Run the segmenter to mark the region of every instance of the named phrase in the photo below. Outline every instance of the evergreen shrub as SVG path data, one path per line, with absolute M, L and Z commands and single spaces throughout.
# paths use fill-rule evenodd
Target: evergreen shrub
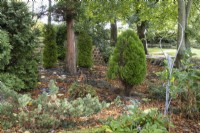
M 69 127 L 76 122 L 71 120 L 73 119 L 71 118 L 83 116 L 88 116 L 98 112 L 105 108 L 109 107 L 111 105 L 108 103 L 99 101 L 98 97 L 93 97 L 89 94 L 82 98 L 78 98 L 74 100 L 69 100 L 65 98 L 61 99 L 57 97 L 59 90 L 55 83 L 52 79 L 49 84 L 50 93 L 44 93 L 40 95 L 35 99 L 31 98 L 30 94 L 19 94 L 14 91 L 9 89 L 0 81 L 0 126 L 4 129 L 16 129 L 12 126 L 19 127 L 22 129 L 27 129 L 32 132 L 51 132 L 57 128 L 62 126 Z
M 65 45 L 66 37 L 66 28 L 67 30 L 66 25 L 62 24 L 57 26 L 56 39 L 57 48 L 58 58 L 59 60 L 64 61 L 66 53 L 66 45 L 65 47 L 66 43 Z
M 20 91 L 20 90 L 24 89 L 25 85 L 24 82 L 15 75 L 7 73 L 0 73 L 0 80 L 3 84 L 4 82 L 4 85 L 8 88 L 16 91 Z
M 54 27 L 51 25 L 45 25 L 44 28 L 44 43 L 45 45 L 43 53 L 43 64 L 45 68 L 50 68 L 55 67 L 55 66 L 57 62 L 57 53 L 56 38 L 56 33 Z
M 37 66 L 38 68 L 37 59 L 37 54 L 35 49 L 36 49 L 38 45 L 37 40 L 37 36 L 33 27 L 32 13 L 28 10 L 28 8 L 27 4 L 23 2 L 13 1 L 2 1 L 0 5 L 0 17 L 1 19 L 0 24 L 0 28 L 8 33 L 9 41 L 12 48 L 10 54 L 10 58 L 9 62 L 4 68 L 3 72 L 9 73 L 14 75 L 24 82 L 25 86 L 24 85 L 24 89 L 27 89 L 34 88 L 37 82 L 38 73 Z
M 9 38 L 7 32 L 4 31 L 0 29 L 0 70 L 5 68 L 3 67 L 8 64 L 10 59 L 10 56 L 11 46 L 9 42 Z
M 14 125 L 16 124 L 17 118 L 15 114 L 15 112 L 18 106 L 17 100 L 18 96 L 17 98 L 17 93 L 15 91 L 11 90 L 7 87 L 0 81 L 0 127 L 2 127 L 4 129 L 9 129 Z
M 78 66 L 81 67 L 90 68 L 92 65 L 92 40 L 90 36 L 86 33 L 82 33 L 79 35 L 78 42 Z
M 69 90 L 68 89 L 70 99 L 84 98 L 87 94 L 89 94 L 93 97 L 97 96 L 97 93 L 95 88 L 90 85 L 80 83 L 76 83 L 76 82 L 72 84 Z
M 113 78 L 118 78 L 121 80 L 125 87 L 125 94 L 129 96 L 129 92 L 132 86 L 140 84 L 144 79 L 146 74 L 146 59 L 142 43 L 138 37 L 133 31 L 129 30 L 128 30 L 124 32 L 119 36 L 117 44 L 113 54 L 110 59 L 108 69 L 108 73 L 107 71 L 108 78 L 115 79 Z

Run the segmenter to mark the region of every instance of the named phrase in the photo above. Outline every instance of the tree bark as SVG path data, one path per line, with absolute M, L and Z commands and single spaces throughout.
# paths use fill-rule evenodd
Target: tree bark
M 145 54 L 148 55 L 148 50 L 147 45 L 145 39 L 145 31 L 147 27 L 147 21 L 142 21 L 141 24 L 137 24 L 137 33 L 139 37 L 143 44 L 144 48 Z
M 178 44 L 177 45 L 177 50 L 180 46 L 180 48 L 177 55 L 176 61 L 175 63 L 177 68 L 181 68 L 181 59 L 183 59 L 184 53 L 185 49 L 186 51 L 185 42 L 185 34 L 186 18 L 186 4 L 184 0 L 178 0 L 178 36 L 177 40 Z
M 116 18 L 112 24 L 111 22 L 111 46 L 115 46 L 117 42 L 117 23 Z
M 51 12 L 52 2 L 53 1 L 49 0 L 49 4 L 48 15 L 48 24 L 51 25 Z
M 187 32 L 188 28 L 188 18 L 189 20 L 190 11 L 192 7 L 193 0 L 189 0 L 187 3 L 186 8 L 186 18 L 185 31 L 186 29 L 185 37 L 185 41 L 186 49 L 191 51 L 189 38 L 187 37 L 189 36 Z
M 178 53 L 175 64 L 176 64 L 177 69 L 178 68 L 182 67 L 181 64 L 181 59 L 183 59 L 184 53 L 186 49 L 189 50 L 190 50 L 190 42 L 188 37 L 188 33 L 186 31 L 188 28 L 188 22 L 190 11 L 192 6 L 193 0 L 188 0 L 187 2 L 184 0 L 178 0 L 178 40 L 177 38 L 178 42 L 177 47 L 178 49 L 181 44 L 180 51 L 179 49 Z
M 75 40 L 75 36 L 73 26 L 74 24 L 74 20 L 75 19 L 71 18 L 67 20 L 67 46 L 66 61 L 66 68 L 67 72 L 73 75 L 76 74 L 77 70 L 76 65 L 76 53 Z

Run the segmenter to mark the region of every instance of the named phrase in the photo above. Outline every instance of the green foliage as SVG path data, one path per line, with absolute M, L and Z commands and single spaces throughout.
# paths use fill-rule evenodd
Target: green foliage
M 184 113 L 185 116 L 193 118 L 194 116 L 195 118 L 195 114 L 199 112 L 200 108 L 197 103 L 199 102 L 197 98 L 200 93 L 199 89 L 200 87 L 200 70 L 198 69 L 193 68 L 193 64 L 191 62 L 191 55 L 193 55 L 189 52 L 185 51 L 184 57 L 185 58 L 181 61 L 184 66 L 182 69 L 179 69 L 173 68 L 172 74 L 170 78 L 169 77 L 169 72 L 168 68 L 159 74 L 160 74 L 162 79 L 164 80 L 168 80 L 169 83 L 170 81 L 170 92 L 169 90 L 170 95 L 173 99 L 177 99 L 179 102 L 178 108 L 181 109 L 182 113 Z
M 19 90 L 24 89 L 24 85 L 25 86 L 23 81 L 14 75 L 13 74 L 5 73 L 0 73 L 0 81 L 4 83 L 6 87 L 9 87 L 7 88 L 17 91 L 21 91 Z
M 56 33 L 54 27 L 51 25 L 45 25 L 44 30 L 44 43 L 45 45 L 43 53 L 43 64 L 45 68 L 51 68 L 55 66 L 57 62 L 57 53 L 56 38 Z
M 148 90 L 150 95 L 150 99 L 151 98 L 163 100 L 165 100 L 165 89 L 163 85 L 150 85 Z
M 102 24 L 96 24 L 91 27 L 94 27 L 89 30 L 93 41 L 93 44 L 98 47 L 102 55 L 105 62 L 107 63 L 111 54 L 113 53 L 114 49 L 114 47 L 111 47 L 109 43 L 110 37 L 110 31 L 107 29 L 105 29 L 105 23 L 100 23 Z
M 15 75 L 24 82 L 25 86 L 24 89 L 29 89 L 34 87 L 37 81 L 37 52 L 36 54 L 35 49 L 37 46 L 37 35 L 35 34 L 35 30 L 32 28 L 33 24 L 32 15 L 30 11 L 29 13 L 26 3 L 22 2 L 10 1 L 2 1 L 0 5 L 0 16 L 1 20 L 0 24 L 0 28 L 8 33 L 9 41 L 12 48 L 11 50 L 10 57 L 11 57 L 9 63 L 4 68 L 4 72 L 7 72 L 11 74 Z
M 144 80 L 146 73 L 146 59 L 142 43 L 139 39 L 137 35 L 132 31 L 130 30 L 128 30 L 124 32 L 119 36 L 117 44 L 112 57 L 110 58 L 108 72 L 107 74 L 109 78 L 119 78 L 124 82 L 127 84 L 131 85 L 135 85 L 139 84 Z
M 82 33 L 79 35 L 78 42 L 78 61 L 77 59 L 78 65 L 79 67 L 83 67 L 90 68 L 92 65 L 92 40 L 90 36 L 86 33 Z
M 99 101 L 98 97 L 93 97 L 89 94 L 82 98 L 78 98 L 75 100 L 68 101 L 67 99 L 59 99 L 57 96 L 58 92 L 58 88 L 52 79 L 49 84 L 50 92 L 49 94 L 45 93 L 41 94 L 36 99 L 32 99 L 30 95 L 26 94 L 22 95 L 23 94 L 17 94 L 13 91 L 9 89 L 4 85 L 0 81 L 0 124 L 4 129 L 8 129 L 15 125 L 20 127 L 25 130 L 29 130 L 32 132 L 50 132 L 55 129 L 61 126 L 67 125 L 67 127 L 74 122 L 70 118 L 75 117 L 88 116 L 98 112 L 110 105 L 109 103 L 101 102 Z
M 89 94 L 87 94 L 86 97 L 82 98 L 78 98 L 75 100 L 70 102 L 71 104 L 71 106 L 67 106 L 72 108 L 69 108 L 69 113 L 73 116 L 77 117 L 84 116 L 88 116 L 98 112 L 105 108 L 109 107 L 110 104 L 105 102 L 100 103 L 98 97 L 91 97 L 91 95 Z
M 66 51 L 66 46 L 65 45 L 67 44 L 64 44 L 66 40 L 66 28 L 67 30 L 66 25 L 62 24 L 60 25 L 59 25 L 55 28 L 57 28 L 56 37 L 57 51 L 58 55 L 58 59 L 60 60 L 64 60 L 65 59 Z
M 130 133 L 137 132 L 146 133 L 150 131 L 150 132 L 159 133 L 166 133 L 168 132 L 166 128 L 167 125 L 168 127 L 168 123 L 167 119 L 162 116 L 162 114 L 158 113 L 157 109 L 151 109 L 145 110 L 143 111 L 138 108 L 137 105 L 129 105 L 128 108 L 128 114 L 124 114 L 115 120 L 114 119 L 109 122 L 104 126 L 102 127 L 106 130 L 105 131 L 113 133 L 119 133 L 123 132 Z
M 17 118 L 15 113 L 17 105 L 18 105 L 17 100 L 17 93 L 15 91 L 11 90 L 8 88 L 0 81 L 0 126 L 4 127 L 2 128 L 4 129 L 8 129 L 14 125 L 16 124 L 16 122 Z
M 97 93 L 95 88 L 90 85 L 78 83 L 77 84 L 76 82 L 72 84 L 68 91 L 69 93 L 70 100 L 71 99 L 83 98 L 88 94 L 89 94 L 93 97 L 97 96 Z
M 0 50 L 0 70 L 5 68 L 3 67 L 8 64 L 10 59 L 10 56 L 11 46 L 9 42 L 9 38 L 7 32 L 4 31 L 0 29 L 0 36 L 1 34 L 0 39 L 0 47 L 1 45 Z

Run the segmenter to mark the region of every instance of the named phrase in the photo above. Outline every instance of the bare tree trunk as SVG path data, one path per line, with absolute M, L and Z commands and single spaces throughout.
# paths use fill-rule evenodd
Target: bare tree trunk
M 178 43 L 177 47 L 181 46 L 176 59 L 176 67 L 179 68 L 181 67 L 181 59 L 183 59 L 185 49 L 190 50 L 190 44 L 187 32 L 186 31 L 188 27 L 188 22 L 190 11 L 192 6 L 193 0 L 187 0 L 189 1 L 182 0 L 178 0 Z
M 111 46 L 115 46 L 117 42 L 117 22 L 115 18 L 114 23 L 111 23 Z
M 181 44 L 180 51 L 179 49 L 178 54 L 176 60 L 176 67 L 179 68 L 181 67 L 181 59 L 183 59 L 184 53 L 185 49 L 186 51 L 185 42 L 185 34 L 186 18 L 186 4 L 184 0 L 178 0 L 178 36 L 177 40 L 178 42 L 177 47 L 178 49 Z
M 67 20 L 67 46 L 66 61 L 66 68 L 67 72 L 73 75 L 76 74 L 77 70 L 76 65 L 76 55 L 75 40 L 75 36 L 73 27 L 74 23 L 74 19 L 72 18 L 71 18 Z
M 51 12 L 52 2 L 53 1 L 49 0 L 49 5 L 48 9 L 49 7 L 48 12 L 48 25 L 51 25 Z
M 147 25 L 147 21 L 142 21 L 140 25 L 138 23 L 137 26 L 137 33 L 139 37 L 143 44 L 144 48 L 145 54 L 148 55 L 148 51 L 145 39 L 145 32 Z
M 187 31 L 188 27 L 188 21 L 190 13 L 190 11 L 192 7 L 193 0 L 189 0 L 187 3 L 186 10 L 186 22 L 185 26 L 186 26 L 185 30 Z M 185 36 L 185 42 L 186 48 L 187 50 L 191 50 L 190 47 L 190 42 L 188 37 L 188 33 L 186 31 Z

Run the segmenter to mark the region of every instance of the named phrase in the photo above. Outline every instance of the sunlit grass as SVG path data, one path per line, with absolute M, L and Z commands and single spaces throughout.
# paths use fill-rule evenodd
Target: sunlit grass
M 154 55 L 163 55 L 163 53 L 160 48 L 156 47 L 154 48 L 148 48 L 149 54 Z M 195 55 L 192 57 L 196 58 L 200 58 L 200 49 L 192 48 L 192 53 Z M 172 56 L 174 56 L 176 52 L 176 49 L 163 49 L 163 51 Z

